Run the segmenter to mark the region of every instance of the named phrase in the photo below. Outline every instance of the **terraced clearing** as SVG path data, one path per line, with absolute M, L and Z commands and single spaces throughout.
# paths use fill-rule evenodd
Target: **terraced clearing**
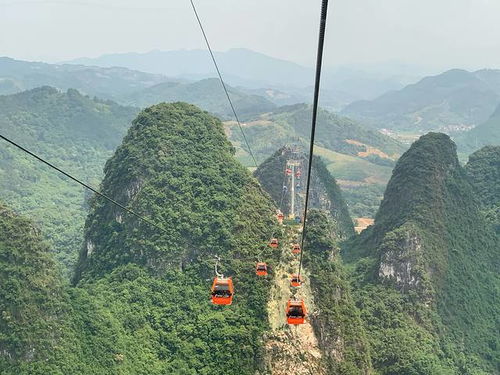
M 375 164 L 357 157 L 339 153 L 321 147 L 315 146 L 315 153 L 323 157 L 328 167 L 328 169 L 339 182 L 339 184 L 343 187 L 350 184 L 351 182 L 355 182 L 363 184 L 387 184 L 392 172 L 392 168 Z M 343 186 L 342 181 L 344 181 L 344 186 Z

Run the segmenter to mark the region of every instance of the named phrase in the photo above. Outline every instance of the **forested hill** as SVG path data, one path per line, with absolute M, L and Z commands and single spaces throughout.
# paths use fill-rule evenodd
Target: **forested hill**
M 170 102 L 181 101 L 190 103 L 198 106 L 203 109 L 227 119 L 232 119 L 234 117 L 219 79 L 212 78 L 194 82 L 168 82 L 162 83 L 143 89 L 128 96 L 124 97 L 123 101 L 130 105 L 144 107 L 162 102 Z M 229 86 L 227 86 L 230 95 L 234 106 L 242 121 L 250 116 L 274 110 L 276 107 L 272 102 L 262 96 L 249 94 Z
M 106 165 L 102 191 L 163 227 L 162 231 L 127 214 L 99 198 L 92 199 L 76 286 L 51 293 L 60 283 L 50 278 L 52 266 L 36 259 L 38 255 L 26 246 L 31 237 L 16 239 L 15 250 L 21 253 L 17 259 L 12 257 L 10 248 L 3 252 L 1 276 L 18 285 L 26 285 L 27 272 L 36 275 L 42 271 L 35 269 L 39 264 L 47 278 L 39 282 L 42 292 L 35 295 L 36 305 L 44 307 L 45 315 L 37 312 L 24 292 L 17 293 L 2 289 L 1 307 L 6 306 L 1 318 L 2 334 L 8 333 L 8 343 L 18 343 L 15 348 L 0 341 L 0 370 L 1 374 L 115 374 L 254 374 L 262 364 L 262 335 L 267 325 L 266 303 L 273 273 L 266 279 L 258 279 L 253 271 L 258 258 L 276 265 L 279 256 L 266 245 L 271 232 L 280 233 L 275 226 L 274 209 L 270 200 L 247 170 L 233 158 L 234 149 L 225 137 L 219 120 L 191 105 L 177 103 L 153 106 L 140 113 L 121 145 Z M 229 309 L 211 305 L 209 298 L 210 279 L 214 276 L 215 255 L 221 256 L 220 272 L 233 277 L 236 290 L 235 300 Z M 18 314 L 21 310 L 37 316 L 26 328 Z M 12 238 L 12 231 L 21 230 L 8 223 L 0 229 L 3 238 Z M 37 238 L 43 257 L 49 257 L 47 250 Z M 27 268 L 31 263 L 19 262 L 23 259 L 33 259 L 33 270 Z M 13 320 L 5 311 L 12 311 Z M 0 240 L 0 252 L 4 249 Z
M 321 109 L 318 114 L 318 121 L 315 154 L 321 156 L 329 171 L 334 175 L 344 192 L 345 199 L 348 201 L 353 217 L 372 217 L 379 206 L 385 186 L 389 179 L 395 162 L 407 147 L 380 132 L 366 128 L 357 122 Z M 243 126 L 247 138 L 258 162 L 261 163 L 274 154 L 278 146 L 288 144 L 297 144 L 307 148 L 311 121 L 312 107 L 305 104 L 281 107 L 273 112 L 260 116 L 252 121 L 246 121 Z M 225 122 L 226 133 L 237 149 L 237 158 L 247 166 L 253 164 L 240 131 L 235 122 Z
M 485 214 L 488 220 L 495 226 L 497 234 L 500 234 L 500 146 L 487 146 L 470 155 L 469 160 L 465 168 L 474 189 L 476 196 L 480 201 L 482 206 L 482 210 Z
M 81 285 L 106 284 L 117 275 L 127 275 L 131 268 L 141 270 L 141 278 L 132 277 L 128 288 L 145 295 L 129 307 L 130 297 L 120 289 L 106 299 L 116 301 L 110 308 L 116 314 L 125 309 L 130 312 L 121 316 L 119 323 L 132 346 L 123 350 L 128 365 L 134 374 L 148 362 L 147 368 L 161 373 L 234 374 L 253 374 L 259 364 L 260 337 L 267 324 L 265 307 L 271 278 L 265 280 L 256 278 L 254 269 L 257 258 L 275 265 L 277 261 L 276 255 L 266 246 L 275 224 L 273 205 L 247 170 L 233 158 L 234 149 L 226 138 L 219 120 L 191 105 L 177 103 L 153 106 L 141 112 L 134 122 L 122 144 L 106 165 L 101 190 L 164 228 L 163 232 L 123 212 L 101 199 L 94 199 L 85 230 L 85 244 L 80 259 L 77 277 Z M 208 296 L 209 281 L 214 275 L 215 255 L 223 259 L 219 271 L 233 278 L 237 292 L 234 305 L 228 310 L 211 306 Z M 135 361 L 134 350 L 146 354 L 141 360 Z M 106 290 L 114 291 L 111 284 Z M 144 287 L 143 283 L 157 287 Z M 129 324 L 130 318 L 137 323 Z
M 392 160 L 396 159 L 406 148 L 402 144 L 378 132 L 364 127 L 358 123 L 345 117 L 339 116 L 325 110 L 320 110 L 318 114 L 318 146 L 336 152 L 359 157 L 375 163 L 379 163 L 383 165 L 390 165 Z M 264 114 L 253 121 L 249 121 L 245 124 L 245 130 L 251 146 L 258 160 L 263 160 L 274 153 L 276 144 L 282 144 L 302 142 L 305 144 L 310 132 L 312 109 L 311 105 L 301 104 L 281 107 L 271 113 Z M 242 142 L 242 137 L 233 124 L 227 124 L 229 131 L 230 139 L 234 142 Z
M 381 374 L 409 373 L 436 374 L 489 374 L 498 373 L 497 363 L 500 356 L 496 320 L 500 313 L 496 291 L 498 285 L 499 245 L 498 238 L 480 211 L 480 207 L 464 170 L 459 164 L 454 143 L 444 134 L 430 133 L 419 140 L 400 158 L 395 168 L 373 226 L 365 231 L 344 249 L 344 257 L 356 270 L 354 274 L 357 304 L 365 307 L 362 312 L 372 349 L 374 365 Z M 391 343 L 398 347 L 391 348 Z
M 172 268 L 184 268 L 196 257 L 212 257 L 217 253 L 223 256 L 229 248 L 256 253 L 262 244 L 256 242 L 242 249 L 235 242 L 239 238 L 232 236 L 242 204 L 253 199 L 253 213 L 247 212 L 248 218 L 259 213 L 260 217 L 255 224 L 265 223 L 273 212 L 272 205 L 257 193 L 259 187 L 246 170 L 233 159 L 234 149 L 226 138 L 219 120 L 191 105 L 180 103 L 153 106 L 141 112 L 134 122 L 122 144 L 105 166 L 105 177 L 101 186 L 102 192 L 116 198 L 120 202 L 160 223 L 168 235 L 151 226 L 126 215 L 114 206 L 99 199 L 92 202 L 92 209 L 86 224 L 86 245 L 79 263 L 80 272 L 83 278 L 105 274 L 112 268 L 131 261 L 146 265 L 160 273 Z M 261 225 L 259 236 L 269 235 Z
M 0 312 L 0 373 L 9 375 L 19 373 L 28 374 L 43 373 L 45 368 L 41 367 L 35 372 L 21 370 L 25 363 L 32 361 L 36 358 L 46 358 L 54 349 L 54 343 L 63 338 L 64 333 L 61 328 L 69 306 L 65 304 L 62 280 L 56 272 L 54 261 L 47 245 L 43 243 L 40 232 L 31 222 L 17 215 L 0 202 Z M 14 364 L 19 361 L 19 365 Z
M 280 208 L 287 217 L 291 212 L 291 197 L 292 191 L 289 180 L 284 178 L 284 172 L 287 167 L 289 160 L 300 161 L 300 169 L 302 172 L 301 180 L 296 180 L 297 185 L 293 191 L 296 197 L 295 204 L 298 208 L 297 211 L 302 212 L 304 207 L 305 195 L 306 174 L 308 166 L 308 160 L 306 156 L 303 152 L 296 152 L 290 147 L 284 146 L 278 150 L 258 167 L 254 173 L 264 189 L 269 193 L 277 206 L 281 204 Z M 353 235 L 354 233 L 353 223 L 346 203 L 342 196 L 341 191 L 334 178 L 327 169 L 325 163 L 318 157 L 314 157 L 311 181 L 310 207 L 328 212 L 336 225 L 337 237 L 344 239 Z M 283 193 L 283 186 L 287 186 L 287 191 Z
M 455 140 L 459 148 L 459 151 L 469 153 L 487 145 L 500 145 L 500 105 L 499 105 L 489 119 L 467 132 L 457 136 Z
M 138 110 L 134 108 L 121 106 L 113 102 L 89 98 L 74 90 L 62 92 L 50 87 L 42 87 L 9 96 L 0 96 L 0 129 L 1 133 L 87 183 L 97 186 L 101 180 L 104 163 L 118 145 Z M 16 211 L 34 219 L 40 226 L 45 236 L 50 239 L 49 245 L 60 261 L 69 269 L 76 261 L 77 250 L 82 240 L 81 236 L 85 214 L 85 202 L 86 194 L 82 188 L 1 140 L 0 147 L 0 199 L 4 200 Z
M 407 86 L 403 89 L 386 93 L 371 101 L 358 101 L 347 106 L 342 113 L 376 127 L 396 130 L 421 131 L 437 130 L 450 133 L 456 127 L 464 126 L 470 127 L 486 121 L 500 101 L 500 70 L 481 70 L 473 72 L 457 69 L 453 69 L 438 75 L 427 77 L 416 83 Z

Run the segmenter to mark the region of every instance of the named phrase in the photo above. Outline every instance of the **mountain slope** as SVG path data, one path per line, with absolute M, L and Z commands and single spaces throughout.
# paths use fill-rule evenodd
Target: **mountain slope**
M 361 101 L 350 104 L 341 113 L 378 128 L 386 128 L 398 131 L 421 131 L 436 130 L 451 132 L 470 128 L 487 120 L 500 101 L 500 71 L 490 70 L 471 72 L 456 69 L 448 71 L 436 76 L 427 77 L 416 83 L 397 91 L 389 92 L 371 101 Z
M 54 343 L 60 339 L 62 333 L 54 327 L 59 325 L 67 307 L 61 302 L 63 293 L 62 283 L 55 269 L 55 265 L 49 253 L 48 246 L 42 242 L 40 231 L 27 220 L 18 216 L 2 204 L 0 205 L 0 280 L 2 287 L 0 291 L 0 346 L 0 372 L 4 373 L 10 361 L 24 360 L 30 361 L 42 358 L 50 353 L 54 348 Z
M 357 304 L 365 307 L 362 314 L 375 355 L 374 364 L 382 374 L 403 373 L 496 373 L 495 365 L 499 357 L 496 318 L 499 314 L 495 293 L 498 283 L 498 239 L 483 218 L 464 170 L 458 162 L 455 145 L 446 135 L 431 133 L 420 138 L 399 160 L 385 194 L 384 199 L 375 219 L 375 224 L 345 248 L 344 256 L 355 270 L 354 274 L 355 284 L 360 291 L 357 297 Z M 405 322 L 399 329 L 393 328 L 394 321 Z M 398 341 L 397 353 L 390 345 Z
M 267 325 L 266 305 L 273 272 L 265 279 L 255 277 L 254 269 L 256 260 L 261 259 L 276 265 L 280 256 L 266 245 L 271 232 L 279 233 L 280 229 L 275 227 L 274 212 L 270 201 L 247 170 L 234 160 L 232 147 L 225 137 L 219 120 L 191 105 L 176 103 L 153 106 L 141 112 L 113 157 L 107 163 L 102 188 L 104 192 L 165 228 L 164 232 L 124 213 L 97 197 L 92 200 L 77 277 L 78 285 L 74 287 L 65 286 L 58 301 L 64 305 L 59 320 L 51 325 L 52 331 L 61 333 L 61 340 L 51 340 L 52 346 L 38 356 L 13 358 L 4 351 L 0 351 L 0 370 L 3 374 L 70 373 L 101 375 L 112 373 L 135 374 L 254 374 L 262 365 L 262 336 Z M 222 258 L 218 271 L 234 277 L 236 292 L 232 307 L 213 306 L 209 299 L 209 291 L 216 254 Z M 14 284 L 26 284 L 29 275 L 10 275 Z M 56 295 L 51 295 L 38 300 L 39 305 Z M 20 337 L 15 331 L 10 341 L 15 342 Z M 22 268 L 27 265 L 14 259 Z M 32 333 L 39 339 L 39 331 Z
M 104 68 L 76 65 L 60 65 L 16 60 L 5 57 L 0 57 L 0 95 L 7 94 L 12 94 L 42 86 L 52 86 L 63 90 L 76 89 L 86 94 L 103 98 L 116 100 L 123 95 L 166 81 L 166 77 L 117 67 L 109 68 Z
M 169 297 L 169 293 L 158 296 L 168 307 L 159 311 L 152 305 L 159 320 L 141 326 L 159 330 L 160 337 L 152 337 L 149 342 L 154 346 L 155 363 L 163 368 L 172 360 L 185 362 L 186 371 L 201 373 L 253 374 L 258 364 L 260 342 L 259 338 L 267 324 L 265 310 L 268 280 L 256 279 L 253 269 L 258 258 L 273 264 L 278 260 L 266 243 L 273 229 L 272 206 L 248 171 L 232 158 L 233 148 L 224 135 L 220 121 L 190 104 L 176 103 L 153 106 L 140 113 L 121 145 L 106 166 L 101 190 L 166 229 L 165 233 L 128 215 L 98 198 L 93 201 L 92 209 L 86 224 L 85 245 L 82 251 L 76 278 L 83 285 L 105 282 L 112 270 L 119 272 L 128 264 L 135 264 L 146 272 L 143 279 L 148 283 L 166 279 L 168 289 L 177 297 Z M 221 272 L 234 276 L 237 293 L 235 304 L 229 309 L 211 307 L 208 298 L 208 279 L 213 276 L 214 258 L 217 254 L 222 258 Z M 142 329 L 129 331 L 129 337 L 139 339 Z M 170 341 L 179 349 L 171 353 L 166 352 Z M 157 326 L 163 320 L 171 322 L 166 325 Z M 232 349 L 220 345 L 220 339 Z
M 458 135 L 455 140 L 458 146 L 460 151 L 467 152 L 472 152 L 484 146 L 491 145 L 500 145 L 500 105 L 499 105 L 489 119 L 479 125 L 468 132 Z
M 378 132 L 365 128 L 358 123 L 347 118 L 338 116 L 325 110 L 320 110 L 318 117 L 317 135 L 318 141 L 318 146 L 349 155 L 357 156 L 376 162 L 384 163 L 383 159 L 388 159 L 390 165 L 390 160 L 395 158 L 404 151 L 405 147 L 396 141 Z M 257 159 L 262 160 L 274 152 L 276 143 L 284 144 L 299 140 L 304 141 L 309 137 L 312 111 L 311 106 L 303 104 L 282 107 L 271 113 L 264 115 L 252 122 L 245 124 L 251 148 L 256 155 Z M 232 130 L 233 124 L 227 124 L 230 128 L 230 139 L 236 142 L 241 141 L 241 136 L 236 129 Z
M 53 88 L 44 87 L 9 96 L 0 96 L 0 130 L 2 134 L 18 143 L 91 185 L 97 185 L 101 178 L 103 165 L 121 139 L 137 110 L 130 107 L 123 107 L 109 101 L 103 101 L 82 96 L 75 90 L 60 92 Z M 0 149 L 0 198 L 7 202 L 17 211 L 34 219 L 42 229 L 49 240 L 49 245 L 68 271 L 74 264 L 80 243 L 85 213 L 85 202 L 86 192 L 80 187 L 44 165 L 2 141 Z
M 315 157 L 313 161 L 312 182 L 309 208 L 307 236 L 304 248 L 303 284 L 299 291 L 289 287 L 288 276 L 298 265 L 298 258 L 292 255 L 288 249 L 282 254 L 280 265 L 276 268 L 277 276 L 271 292 L 272 299 L 268 308 L 272 330 L 266 335 L 266 357 L 271 366 L 273 374 L 285 374 L 291 372 L 302 374 L 316 373 L 321 374 L 337 373 L 354 374 L 370 374 L 371 368 L 368 345 L 358 312 L 352 298 L 348 279 L 339 254 L 339 241 L 354 235 L 353 224 L 341 192 L 334 179 L 329 173 L 320 158 Z M 291 202 L 293 193 L 295 209 L 292 215 L 302 217 L 305 197 L 303 191 L 291 188 L 293 183 L 306 184 L 302 179 L 282 178 L 287 165 L 293 165 L 294 170 L 306 172 L 308 165 L 306 155 L 291 147 L 283 147 L 261 164 L 254 174 L 287 218 L 291 211 Z M 284 305 L 291 294 L 304 299 L 311 313 L 308 324 L 288 331 L 282 327 L 281 319 L 284 312 L 280 307 Z M 287 232 L 292 242 L 297 241 L 298 229 L 288 225 Z M 282 186 L 288 186 L 282 197 Z
M 310 271 L 310 280 L 318 311 L 311 319 L 321 349 L 323 353 L 329 374 L 369 374 L 373 373 L 368 340 L 362 322 L 360 312 L 355 304 L 351 287 L 347 273 L 340 257 L 339 244 L 342 239 L 342 226 L 340 221 L 328 215 L 323 211 L 312 209 L 308 216 L 308 228 L 304 258 L 304 264 Z
M 388 180 L 395 161 L 405 149 L 404 145 L 376 131 L 365 128 L 356 122 L 336 115 L 324 110 L 320 110 L 318 117 L 316 152 L 321 155 L 329 171 L 335 175 L 340 186 L 344 189 L 352 214 L 356 217 L 370 217 L 375 214 L 381 200 L 384 187 Z M 311 107 L 304 104 L 282 107 L 271 113 L 263 115 L 253 121 L 249 121 L 243 124 L 245 134 L 258 163 L 273 155 L 276 150 L 276 145 L 297 144 L 307 147 L 311 123 Z M 225 122 L 226 133 L 237 150 L 237 158 L 246 165 L 253 164 L 240 131 L 234 122 Z
M 134 93 L 124 99 L 128 104 L 135 106 L 143 107 L 162 102 L 182 101 L 194 104 L 212 113 L 228 118 L 234 117 L 220 82 L 218 79 L 212 78 L 191 83 L 177 82 L 165 82 L 142 90 Z M 239 116 L 243 119 L 248 116 L 271 111 L 275 108 L 274 104 L 268 100 L 260 96 L 247 94 L 241 91 L 231 87 L 227 87 L 235 108 Z
M 488 220 L 492 222 L 496 229 L 497 234 L 500 234 L 500 146 L 487 146 L 470 155 L 469 160 L 465 168 L 477 198 L 480 200 L 483 210 L 487 216 Z
M 305 174 L 308 168 L 308 160 L 306 154 L 299 152 L 287 147 L 282 147 L 260 165 L 254 173 L 265 191 L 269 193 L 276 205 L 280 207 L 285 216 L 292 214 L 291 209 L 291 194 L 295 194 L 295 209 L 294 216 L 302 216 L 303 209 L 305 201 L 305 195 L 302 189 L 292 189 L 290 179 L 284 179 L 283 176 L 285 169 L 291 160 L 295 162 L 300 161 L 300 170 L 304 172 L 303 180 L 295 180 L 297 184 L 305 188 Z M 311 208 L 321 209 L 327 211 L 335 222 L 337 226 L 337 235 L 340 239 L 344 239 L 353 235 L 354 231 L 353 224 L 348 209 L 341 192 L 335 180 L 328 171 L 323 161 L 318 157 L 313 157 L 313 164 L 311 186 L 312 191 L 309 204 Z M 283 186 L 287 186 L 287 191 L 283 194 L 282 192 Z

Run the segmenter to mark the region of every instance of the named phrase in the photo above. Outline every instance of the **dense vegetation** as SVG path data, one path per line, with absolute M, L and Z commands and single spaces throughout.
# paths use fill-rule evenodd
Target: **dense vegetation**
M 487 146 L 470 155 L 469 160 L 465 168 L 468 175 L 476 196 L 479 199 L 482 206 L 482 210 L 485 214 L 487 218 L 495 227 L 496 233 L 500 235 L 500 146 Z
M 137 110 L 133 108 L 120 106 L 112 102 L 89 98 L 80 94 L 75 90 L 61 92 L 49 87 L 43 87 L 8 96 L 0 96 L 0 125 L 1 133 L 87 183 L 97 186 L 101 178 L 103 164 L 119 143 Z M 85 214 L 85 204 L 86 194 L 82 188 L 3 141 L 0 150 L 0 199 L 8 202 L 13 209 L 34 219 L 40 226 L 58 260 L 69 270 L 75 263 L 78 249 L 82 240 L 82 231 Z
M 230 107 L 225 93 L 219 79 L 212 78 L 194 82 L 165 82 L 142 90 L 133 94 L 126 98 L 127 104 L 143 107 L 162 102 L 170 102 L 181 101 L 190 103 L 198 106 L 203 109 L 227 119 L 233 119 L 234 116 Z M 227 86 L 228 91 L 236 111 L 241 120 L 243 120 L 253 115 L 271 111 L 276 107 L 273 103 L 261 96 L 248 94 L 240 90 Z
M 19 217 L 0 203 L 0 285 L 0 363 L 0 373 L 5 374 L 9 366 L 9 362 L 18 360 L 31 361 L 48 356 L 54 349 L 54 345 L 64 334 L 59 328 L 68 307 L 63 301 L 63 290 L 61 280 L 55 269 L 55 264 L 52 258 L 47 245 L 42 242 L 40 231 L 25 219 Z
M 497 318 L 500 314 L 496 293 L 498 286 L 498 238 L 482 216 L 465 172 L 458 162 L 455 145 L 446 135 L 430 133 L 419 140 L 400 158 L 373 226 L 345 246 L 344 255 L 353 273 L 356 303 L 361 312 L 372 349 L 373 365 L 380 374 L 489 374 L 498 372 L 499 351 Z
M 348 202 L 356 217 L 372 217 L 379 206 L 383 190 L 390 176 L 392 165 L 405 148 L 402 144 L 378 132 L 366 129 L 357 123 L 344 117 L 339 116 L 321 109 L 318 119 L 317 145 L 314 152 L 323 157 L 329 171 L 336 176 L 344 190 Z M 258 162 L 262 162 L 275 153 L 277 144 L 297 144 L 306 147 L 310 131 L 311 115 L 311 106 L 299 105 L 282 107 L 270 114 L 263 115 L 254 121 L 247 122 L 245 126 L 245 133 Z M 246 165 L 251 165 L 252 161 L 240 132 L 234 124 L 226 124 L 228 136 L 237 149 L 237 158 Z
M 372 101 L 361 101 L 352 103 L 345 108 L 342 113 L 379 128 L 386 128 L 398 131 L 402 130 L 419 131 L 438 130 L 446 132 L 453 132 L 457 126 L 472 126 L 484 122 L 493 112 L 500 100 L 500 70 L 483 70 L 472 72 L 454 69 L 435 76 L 425 78 L 415 84 L 409 85 L 400 90 L 389 92 Z
M 271 232 L 281 231 L 275 225 L 273 205 L 277 192 L 271 189 L 268 196 L 247 170 L 234 159 L 235 148 L 229 143 L 219 120 L 187 103 L 153 105 L 139 114 L 112 158 L 106 164 L 102 191 L 162 227 L 164 232 L 128 214 L 99 197 L 92 197 L 74 287 L 62 282 L 50 248 L 34 225 L 0 205 L 0 374 L 82 374 L 253 374 L 262 367 L 263 334 L 268 327 L 266 307 L 273 274 L 267 279 L 258 279 L 252 271 L 258 259 L 275 265 L 280 261 L 278 253 L 265 246 Z M 305 260 L 318 311 L 312 311 L 311 320 L 330 372 L 350 375 L 371 373 L 388 375 L 405 374 L 498 374 L 499 352 L 498 336 L 498 237 L 481 213 L 498 197 L 498 148 L 486 148 L 473 155 L 466 171 L 457 161 L 455 146 L 446 135 L 432 133 L 419 139 L 398 161 L 373 227 L 344 243 L 341 261 L 339 242 L 352 234 L 352 223 L 335 181 L 319 158 L 314 161 L 314 178 L 324 186 L 314 187 L 330 200 L 335 212 L 311 210 Z M 221 271 L 234 277 L 236 289 L 235 303 L 229 309 L 210 305 L 208 294 L 216 254 L 222 257 Z M 286 155 L 281 149 L 256 172 L 265 189 L 277 175 L 279 189 Z M 74 99 L 89 100 L 73 92 L 63 94 L 50 90 L 60 100 L 74 94 Z
M 224 135 L 220 121 L 190 104 L 156 105 L 140 113 L 122 144 L 106 165 L 102 191 L 165 228 L 165 233 L 123 212 L 94 196 L 86 228 L 85 243 L 76 277 L 77 287 L 62 286 L 57 294 L 43 285 L 57 289 L 61 282 L 56 276 L 49 276 L 54 271 L 49 259 L 48 248 L 37 239 L 38 252 L 29 249 L 30 238 L 21 236 L 13 246 L 20 254 L 18 259 L 11 256 L 12 248 L 2 249 L 1 261 L 8 265 L 1 276 L 30 291 L 23 294 L 9 287 L 1 297 L 3 311 L 13 305 L 14 316 L 29 317 L 15 308 L 17 303 L 29 311 L 41 306 L 48 309 L 45 315 L 38 313 L 34 328 L 21 327 L 21 322 L 2 327 L 2 338 L 13 345 L 2 346 L 0 372 L 7 374 L 107 374 L 116 372 L 127 374 L 254 374 L 261 354 L 261 336 L 267 324 L 266 301 L 271 279 L 257 279 L 253 271 L 257 259 L 278 262 L 277 256 L 266 244 L 274 224 L 272 204 L 249 173 L 233 159 L 233 148 Z M 221 271 L 234 277 L 237 294 L 232 308 L 213 307 L 209 302 L 208 293 L 216 254 L 222 257 Z M 6 239 L 21 229 L 1 230 Z M 34 278 L 38 271 L 47 277 L 42 283 Z M 44 266 L 43 270 L 30 270 L 31 263 Z M 16 351 L 18 347 L 30 349 L 28 354 Z M 23 336 L 24 331 L 29 332 L 35 339 Z M 53 333 L 44 337 L 45 329 L 50 329 Z M 23 340 L 30 342 L 30 347 L 23 346 Z M 33 289 L 27 279 L 37 284 Z
M 329 373 L 347 375 L 364 374 L 373 372 L 367 338 L 360 318 L 360 314 L 354 303 L 350 284 L 339 254 L 339 243 L 342 238 L 342 224 L 323 211 L 314 209 L 309 213 L 308 228 L 304 264 L 310 272 L 311 284 L 315 299 L 316 307 L 319 313 L 312 318 L 312 323 L 321 346 Z
M 337 235 L 343 239 L 350 237 L 354 234 L 354 229 L 347 205 L 342 196 L 341 191 L 332 175 L 328 171 L 324 162 L 318 157 L 313 157 L 313 161 L 311 181 L 311 189 L 312 193 L 310 198 L 309 207 L 328 210 L 332 218 L 337 224 Z M 260 165 L 254 173 L 263 188 L 286 215 L 290 214 L 290 193 L 282 195 L 283 181 L 284 173 L 288 160 L 300 160 L 302 163 L 302 169 L 307 172 L 308 164 L 308 160 L 305 153 L 297 152 L 287 147 L 282 147 Z M 301 194 L 296 194 L 296 204 L 302 208 L 304 203 L 304 198 Z

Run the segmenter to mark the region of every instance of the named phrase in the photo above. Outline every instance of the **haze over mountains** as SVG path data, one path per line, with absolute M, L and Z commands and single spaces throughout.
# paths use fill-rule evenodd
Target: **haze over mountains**
M 388 92 L 374 100 L 354 102 L 343 109 L 342 113 L 379 129 L 384 128 L 399 131 L 412 131 L 423 132 L 431 130 L 436 130 L 451 133 L 459 131 L 469 130 L 487 120 L 491 115 L 500 102 L 500 70 L 481 70 L 472 72 L 456 69 L 434 76 L 427 77 L 400 90 Z
M 292 62 L 271 57 L 251 50 L 239 48 L 231 49 L 226 52 L 214 52 L 217 60 L 226 81 L 234 86 L 241 86 L 251 89 L 269 88 L 280 89 L 293 96 L 299 98 L 299 102 L 310 102 L 312 97 L 312 88 L 314 81 L 314 69 L 296 64 Z M 323 77 L 324 87 L 322 98 L 322 105 L 334 109 L 338 109 L 355 100 L 364 99 L 371 99 L 389 90 L 399 89 L 423 76 L 425 69 L 401 64 L 381 64 L 344 66 L 337 68 L 325 68 Z M 204 50 L 178 50 L 176 51 L 153 51 L 146 53 L 128 53 L 104 55 L 96 58 L 82 58 L 69 61 L 67 63 L 107 67 L 119 66 L 146 72 L 193 80 L 216 77 L 208 52 Z

